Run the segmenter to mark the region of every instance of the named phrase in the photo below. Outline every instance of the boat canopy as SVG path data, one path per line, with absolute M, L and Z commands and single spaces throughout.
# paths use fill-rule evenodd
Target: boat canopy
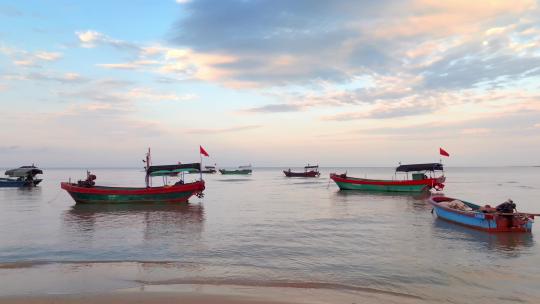
M 396 168 L 396 172 L 402 172 L 421 171 L 440 171 L 444 170 L 442 164 L 440 163 L 426 163 L 424 164 L 415 164 L 401 165 Z
M 43 171 L 33 166 L 24 166 L 22 167 L 5 171 L 5 175 L 12 177 L 19 177 L 34 176 L 38 174 L 43 174 Z
M 147 176 L 165 176 L 174 175 L 183 172 L 196 172 L 200 171 L 200 163 L 193 163 L 189 164 L 184 164 L 168 165 L 150 166 L 147 170 Z
M 309 165 L 304 167 L 306 169 L 316 169 L 320 166 L 316 165 Z

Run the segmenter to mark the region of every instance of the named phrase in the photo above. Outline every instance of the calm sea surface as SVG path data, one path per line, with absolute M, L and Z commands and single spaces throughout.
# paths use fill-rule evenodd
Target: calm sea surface
M 60 181 L 81 178 L 86 172 L 82 169 L 47 169 L 41 186 L 31 189 L 0 189 L 0 296 L 43 292 L 56 293 L 84 292 L 136 286 L 145 283 L 201 283 L 206 282 L 268 286 L 285 286 L 292 285 L 336 289 L 344 292 L 362 290 L 399 293 L 430 302 L 444 301 L 460 303 L 487 302 L 540 301 L 540 223 L 536 223 L 532 234 L 489 234 L 453 225 L 435 218 L 427 201 L 427 195 L 342 192 L 328 178 L 329 172 L 344 172 L 343 168 L 323 168 L 321 177 L 316 179 L 286 178 L 278 168 L 255 168 L 252 176 L 203 175 L 207 183 L 204 198 L 193 197 L 188 205 L 135 205 L 79 206 L 59 186 Z M 494 205 L 512 197 L 520 211 L 540 212 L 540 167 L 507 167 L 503 168 L 448 168 L 445 195 Z M 95 169 L 99 185 L 143 185 L 144 173 L 139 169 Z M 391 178 L 393 168 L 348 168 L 349 176 L 376 178 Z M 187 179 L 195 179 L 199 175 L 189 175 Z

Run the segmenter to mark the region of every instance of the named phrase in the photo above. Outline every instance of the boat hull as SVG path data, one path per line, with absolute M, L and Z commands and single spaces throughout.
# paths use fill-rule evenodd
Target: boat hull
M 31 181 L 19 180 L 15 180 L 2 178 L 1 180 L 0 178 L 0 188 L 17 187 L 27 187 L 36 186 L 43 180 L 41 179 L 35 179 Z
M 320 173 L 316 171 L 301 172 L 283 171 L 286 177 L 319 177 L 320 175 Z
M 76 203 L 82 204 L 87 203 L 177 203 L 183 203 L 187 202 L 189 198 L 195 194 L 200 193 L 206 188 L 203 180 L 197 182 L 170 186 L 142 188 L 116 187 L 103 187 L 99 186 L 89 187 L 80 187 L 75 184 L 65 183 L 61 183 L 61 188 L 67 191 Z
M 348 177 L 336 174 L 331 174 L 330 177 L 338 186 L 342 190 L 378 191 L 385 192 L 417 192 L 428 191 L 436 186 L 442 188 L 445 180 L 444 176 L 434 178 L 419 180 L 407 180 L 403 181 L 389 180 L 376 180 Z
M 220 169 L 219 172 L 223 175 L 248 175 L 252 173 L 252 170 L 244 169 L 246 170 L 228 170 Z
M 463 226 L 479 230 L 490 232 L 531 232 L 534 221 L 534 216 L 514 215 L 502 215 L 495 213 L 484 213 L 478 210 L 464 211 L 454 209 L 441 205 L 441 202 L 454 200 L 454 198 L 442 197 L 432 197 L 429 201 L 434 208 L 434 212 L 438 218 Z M 466 204 L 474 208 L 478 208 L 480 206 L 463 201 Z

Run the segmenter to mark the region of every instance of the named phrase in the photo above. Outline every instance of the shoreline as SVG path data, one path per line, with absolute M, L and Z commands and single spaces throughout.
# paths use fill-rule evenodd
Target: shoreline
M 300 287 L 268 287 L 239 285 L 191 284 L 166 284 L 162 285 L 144 285 L 132 288 L 120 289 L 111 292 L 95 293 L 61 294 L 39 294 L 11 296 L 0 296 L 0 304 L 8 303 L 17 304 L 21 303 L 38 304 L 54 304 L 74 303 L 79 304 L 102 303 L 115 303 L 120 304 L 134 303 L 151 304 L 162 303 L 205 304 L 215 303 L 226 304 L 290 304 L 349 303 L 415 303 L 428 302 L 418 297 L 412 297 L 363 291 L 344 291 L 320 288 Z

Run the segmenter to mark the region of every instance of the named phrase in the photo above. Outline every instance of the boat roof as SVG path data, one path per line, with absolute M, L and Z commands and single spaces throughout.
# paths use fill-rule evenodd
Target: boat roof
M 320 166 L 316 165 L 308 165 L 303 168 L 307 169 L 317 168 Z
M 402 172 L 421 171 L 431 171 L 444 170 L 442 164 L 440 163 L 424 163 L 422 164 L 413 164 L 401 165 L 396 168 L 396 172 Z
M 7 175 L 11 177 L 25 177 L 30 175 L 33 176 L 39 174 L 43 174 L 42 170 L 34 166 L 23 166 L 19 168 L 12 169 L 5 171 L 5 175 Z
M 201 169 L 200 163 L 192 163 L 188 164 L 163 165 L 152 166 L 148 167 L 146 171 L 148 176 L 164 176 L 173 174 L 177 174 L 181 172 L 192 172 L 197 171 Z

